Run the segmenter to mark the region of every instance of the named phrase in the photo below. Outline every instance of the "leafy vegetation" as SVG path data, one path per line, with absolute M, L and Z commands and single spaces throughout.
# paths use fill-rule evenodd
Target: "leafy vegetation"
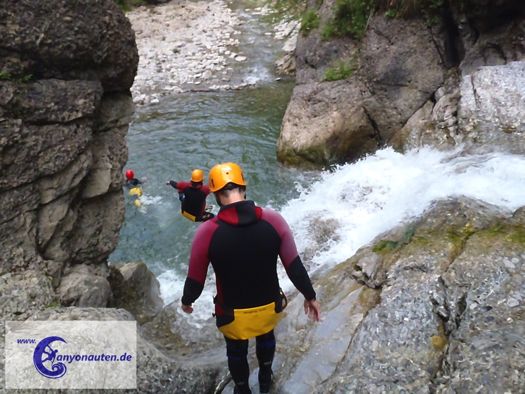
M 302 18 L 301 21 L 301 31 L 303 35 L 307 35 L 310 31 L 318 27 L 319 25 L 319 17 L 316 12 L 312 10 L 309 10 L 304 13 Z
M 369 18 L 374 10 L 376 5 L 374 0 L 336 0 L 333 20 L 326 25 L 323 30 L 322 36 L 325 40 L 333 37 L 352 36 L 356 38 L 361 38 L 366 30 Z
M 445 6 L 445 0 L 380 0 L 378 3 L 378 7 L 385 10 L 385 16 L 392 18 L 400 17 L 401 18 L 406 18 L 418 15 L 423 15 L 429 24 L 435 24 L 438 19 L 440 10 Z
M 277 10 L 287 11 L 296 10 L 300 9 L 303 10 L 306 8 L 307 2 L 306 0 L 266 0 L 266 4 Z
M 31 81 L 33 78 L 33 74 L 15 75 L 3 70 L 0 70 L 0 81 L 10 81 L 14 82 L 25 83 Z
M 345 79 L 351 76 L 355 70 L 355 66 L 353 62 L 350 62 L 342 60 L 338 60 L 333 67 L 328 68 L 325 72 L 324 79 L 326 81 L 335 81 Z
M 50 309 L 54 309 L 60 307 L 61 305 L 59 301 L 57 300 L 52 300 L 48 305 L 47 303 L 46 308 Z
M 408 244 L 413 238 L 415 234 L 415 227 L 409 226 L 405 231 L 401 239 L 397 241 L 391 240 L 381 240 L 377 243 L 376 243 L 372 249 L 373 252 L 380 254 L 384 254 L 389 253 L 398 249 Z
M 351 76 L 356 70 L 358 66 L 358 54 L 354 53 L 351 58 L 344 59 L 340 59 L 335 62 L 332 67 L 328 68 L 325 72 L 324 79 L 326 81 L 333 81 L 345 79 Z
M 305 13 L 307 8 L 307 0 L 265 0 L 265 5 L 269 7 L 272 11 L 270 14 L 265 16 L 264 19 L 274 22 L 281 20 L 295 19 L 300 20 Z
M 384 11 L 385 16 L 391 18 L 406 18 L 421 15 L 426 19 L 429 24 L 435 24 L 438 20 L 441 11 L 445 5 L 445 0 L 336 0 L 333 11 L 334 13 L 333 19 L 324 25 L 322 31 L 322 35 L 323 39 L 330 39 L 336 37 L 350 36 L 359 39 L 363 37 L 367 27 L 369 19 L 374 12 L 379 11 Z
M 420 14 L 438 10 L 444 6 L 444 0 L 381 0 L 377 3 L 380 8 L 385 9 L 393 13 L 398 17 L 408 17 Z
M 394 18 L 398 16 L 398 14 L 396 10 L 391 8 L 385 11 L 385 16 L 388 18 Z
M 115 3 L 124 11 L 129 11 L 134 8 L 145 4 L 145 0 L 114 0 Z

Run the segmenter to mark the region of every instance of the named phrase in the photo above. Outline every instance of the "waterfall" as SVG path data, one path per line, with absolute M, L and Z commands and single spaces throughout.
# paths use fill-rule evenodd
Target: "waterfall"
M 280 211 L 292 227 L 299 250 L 313 255 L 306 262 L 310 270 L 325 269 L 349 258 L 362 246 L 370 242 L 378 235 L 402 223 L 421 215 L 433 201 L 451 197 L 464 196 L 483 201 L 510 210 L 514 210 L 525 205 L 525 157 L 498 152 L 467 155 L 460 149 L 445 152 L 425 147 L 402 154 L 388 147 L 353 164 L 347 164 L 337 167 L 332 171 L 323 173 L 320 180 L 303 189 L 299 197 L 288 202 Z M 323 236 L 319 236 L 316 228 L 321 230 Z

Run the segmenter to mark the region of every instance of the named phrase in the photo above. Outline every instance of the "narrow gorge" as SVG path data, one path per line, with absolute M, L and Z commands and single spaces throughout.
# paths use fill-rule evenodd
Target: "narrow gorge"
M 273 393 L 420 393 L 523 392 L 525 382 L 525 8 L 520 0 L 422 1 L 412 10 L 403 1 L 300 1 L 301 15 L 286 14 L 268 22 L 278 1 L 160 1 L 125 12 L 112 0 L 0 0 L 0 238 L 3 252 L 0 258 L 0 392 L 5 392 L 4 322 L 44 320 L 137 321 L 137 389 L 125 392 L 156 393 L 233 393 L 223 342 L 211 316 L 213 282 L 208 283 L 200 315 L 189 319 L 180 312 L 180 287 L 194 224 L 183 223 L 165 187 L 166 176 L 187 176 L 190 166 L 209 166 L 229 155 L 247 164 L 252 198 L 280 211 L 291 226 L 322 306 L 323 320 L 315 325 L 304 316 L 302 299 L 282 277 L 290 302 L 276 333 L 278 340 Z M 141 211 L 132 206 L 123 185 L 123 168 L 131 164 L 145 174 L 146 201 Z M 293 77 L 275 74 L 274 63 L 283 54 L 280 63 L 296 73 Z M 253 356 L 250 381 L 257 393 L 257 364 Z M 337 22 L 353 29 L 338 32 Z M 351 3 L 362 8 L 340 8 Z

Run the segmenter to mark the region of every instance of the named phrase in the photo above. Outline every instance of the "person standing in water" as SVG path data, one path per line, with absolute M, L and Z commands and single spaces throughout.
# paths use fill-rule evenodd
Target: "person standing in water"
M 225 336 L 228 366 L 235 385 L 234 393 L 252 393 L 248 383 L 249 369 L 247 358 L 249 339 L 256 338 L 256 354 L 259 366 L 258 381 L 261 394 L 269 392 L 272 381 L 272 366 L 276 345 L 274 329 L 282 316 L 282 310 L 286 305 L 284 296 L 280 288 L 277 272 L 277 258 L 280 258 L 291 281 L 304 297 L 304 310 L 314 322 L 320 320 L 320 306 L 308 274 L 298 254 L 291 230 L 282 216 L 273 210 L 256 206 L 254 202 L 246 199 L 246 183 L 241 167 L 235 163 L 223 163 L 213 167 L 209 174 L 209 187 L 220 207 L 219 215 L 199 226 L 192 243 L 188 272 L 181 301 L 184 313 L 193 313 L 192 304 L 198 299 L 203 289 L 210 261 L 216 276 L 217 295 L 214 300 L 217 327 Z
M 188 219 L 194 222 L 203 222 L 215 216 L 210 212 L 206 212 L 206 198 L 210 192 L 209 187 L 203 184 L 204 172 L 199 169 L 194 169 L 191 174 L 191 178 L 190 182 L 177 182 L 170 180 L 166 185 L 170 185 L 178 191 L 181 204 L 181 214 Z

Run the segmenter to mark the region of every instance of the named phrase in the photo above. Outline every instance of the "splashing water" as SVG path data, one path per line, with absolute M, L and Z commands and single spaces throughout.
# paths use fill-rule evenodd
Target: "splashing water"
M 331 171 L 322 172 L 317 180 L 307 187 L 303 185 L 295 185 L 300 191 L 299 197 L 288 201 L 280 210 L 291 226 L 299 251 L 310 273 L 327 269 L 349 258 L 362 246 L 368 243 L 380 234 L 402 223 L 420 216 L 433 201 L 456 196 L 464 196 L 484 201 L 510 210 L 514 210 L 525 205 L 525 157 L 502 153 L 493 153 L 474 155 L 463 155 L 460 150 L 443 152 L 424 147 L 401 155 L 388 147 L 356 163 L 339 166 Z M 180 298 L 184 279 L 171 270 L 159 276 L 163 296 L 168 302 Z M 210 272 L 203 294 L 196 304 L 194 320 L 208 318 L 212 309 L 211 299 L 215 291 L 214 276 Z M 291 289 L 292 285 L 283 270 L 279 269 L 283 289 Z
M 466 196 L 512 210 L 525 205 L 525 157 L 501 153 L 463 156 L 460 150 L 445 152 L 424 148 L 401 154 L 388 147 L 354 164 L 348 164 L 338 167 L 332 172 L 323 173 L 322 178 L 301 193 L 300 197 L 287 203 L 282 212 L 292 227 L 299 250 L 308 255 L 306 261 L 311 271 L 328 268 L 351 257 L 360 247 L 370 242 L 378 235 L 402 223 L 421 215 L 433 201 L 455 196 Z M 316 227 L 328 234 L 320 239 Z

